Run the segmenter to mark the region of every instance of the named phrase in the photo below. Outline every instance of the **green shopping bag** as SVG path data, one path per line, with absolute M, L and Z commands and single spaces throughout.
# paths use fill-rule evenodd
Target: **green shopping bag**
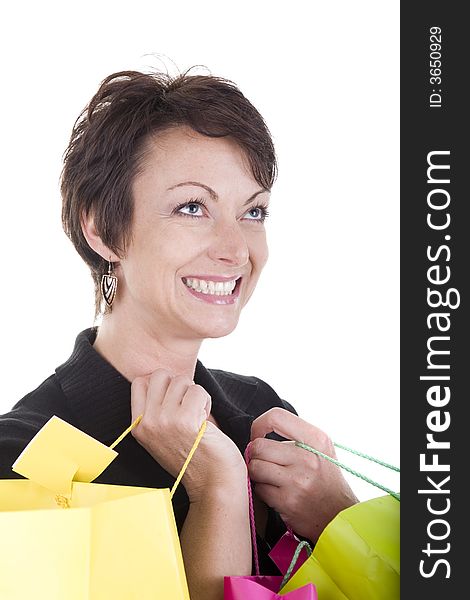
M 282 589 L 281 594 L 286 593 L 310 582 L 314 583 L 318 593 L 319 600 L 397 600 L 400 596 L 400 558 L 399 554 L 400 534 L 400 496 L 384 487 L 361 475 L 335 460 L 301 443 L 295 444 L 323 457 L 385 491 L 387 495 L 359 503 L 340 512 L 327 526 L 318 540 L 313 552 Z M 397 468 L 362 454 L 356 453 L 363 457 L 398 471 Z

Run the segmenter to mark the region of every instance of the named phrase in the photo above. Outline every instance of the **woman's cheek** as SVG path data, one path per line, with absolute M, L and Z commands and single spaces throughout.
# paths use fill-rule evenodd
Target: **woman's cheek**
M 255 269 L 261 271 L 266 264 L 269 257 L 269 251 L 266 236 L 266 232 L 264 231 L 259 233 L 259 235 L 253 237 L 251 244 L 253 250 L 249 253 L 253 256 L 251 261 Z

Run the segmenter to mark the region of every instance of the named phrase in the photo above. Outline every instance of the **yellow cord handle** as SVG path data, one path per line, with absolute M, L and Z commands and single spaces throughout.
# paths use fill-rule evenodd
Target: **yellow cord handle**
M 143 417 L 143 415 L 139 415 L 135 420 L 117 439 L 110 447 L 112 449 L 129 433 L 139 424 Z
M 190 461 L 200 442 L 204 434 L 207 425 L 207 421 L 204 421 L 201 427 L 194 443 L 182 468 L 171 490 L 170 494 L 170 498 L 172 498 L 188 466 Z M 110 447 L 112 449 L 134 428 L 139 424 L 143 417 L 143 415 L 139 415 L 135 420 L 117 439 Z
M 181 470 L 171 490 L 170 494 L 170 498 L 172 498 L 175 492 L 177 487 L 181 480 L 193 455 L 197 448 L 204 434 L 207 425 L 207 421 L 204 421 L 197 436 L 195 441 Z
M 170 498 L 172 498 L 188 466 L 188 465 L 202 438 L 206 429 L 207 421 L 204 421 L 194 443 L 182 468 L 170 492 Z M 110 447 L 112 449 L 121 442 L 123 438 L 135 428 L 139 424 L 143 417 L 143 415 L 139 415 L 135 420 L 116 440 Z M 70 508 L 70 504 L 68 499 L 59 494 L 55 496 L 55 501 L 60 508 Z

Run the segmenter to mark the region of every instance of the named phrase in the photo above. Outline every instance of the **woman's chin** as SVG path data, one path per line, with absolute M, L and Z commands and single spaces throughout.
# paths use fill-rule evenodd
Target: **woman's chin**
M 201 323 L 198 328 L 200 337 L 203 338 L 218 338 L 226 336 L 230 334 L 236 327 L 238 323 L 238 319 L 231 319 L 229 320 L 224 320 L 213 322 Z

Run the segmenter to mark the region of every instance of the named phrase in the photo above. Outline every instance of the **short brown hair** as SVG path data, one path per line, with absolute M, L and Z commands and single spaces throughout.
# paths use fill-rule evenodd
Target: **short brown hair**
M 270 189 L 276 177 L 277 169 L 275 152 L 270 133 L 261 115 L 232 81 L 211 75 L 189 75 L 190 70 L 173 77 L 161 72 L 146 74 L 135 71 L 124 71 L 109 75 L 75 122 L 69 144 L 64 154 L 64 164 L 61 177 L 62 219 L 64 230 L 80 255 L 90 267 L 95 287 L 95 316 L 99 313 L 101 301 L 100 284 L 102 275 L 107 271 L 107 261 L 91 249 L 83 234 L 81 223 L 83 215 L 93 214 L 96 228 L 103 242 L 118 256 L 123 256 L 130 238 L 133 212 L 132 183 L 139 168 L 148 136 L 175 126 L 186 125 L 201 134 L 211 137 L 231 137 L 245 153 L 254 178 L 261 187 Z

